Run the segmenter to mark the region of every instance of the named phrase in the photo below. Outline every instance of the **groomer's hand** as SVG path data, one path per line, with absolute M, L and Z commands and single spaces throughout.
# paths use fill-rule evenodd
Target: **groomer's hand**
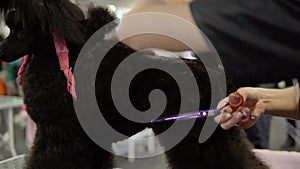
M 226 106 L 226 107 L 222 109 L 221 114 L 216 117 L 215 116 L 215 121 L 220 124 L 223 129 L 227 130 L 233 127 L 233 126 L 237 126 L 244 129 L 248 128 L 254 125 L 255 123 L 262 114 L 265 113 L 266 108 L 264 103 L 262 99 L 260 99 L 258 89 L 259 91 L 259 88 L 255 88 L 248 87 L 244 88 L 237 89 L 237 93 L 241 95 L 243 98 L 243 103 L 238 107 L 234 107 Z M 219 102 L 219 107 L 229 102 L 233 103 L 238 102 L 240 101 L 238 97 L 232 97 L 232 96 L 226 98 Z M 247 117 L 247 116 L 251 117 L 247 120 L 243 120 L 243 118 Z

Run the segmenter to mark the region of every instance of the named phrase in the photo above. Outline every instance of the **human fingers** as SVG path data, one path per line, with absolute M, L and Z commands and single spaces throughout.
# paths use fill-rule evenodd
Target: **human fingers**
M 250 107 L 248 108 L 254 107 L 259 100 L 259 96 L 258 96 L 256 88 L 248 87 L 242 87 L 244 88 L 239 88 L 237 91 L 237 93 L 241 95 L 243 98 L 243 106 Z
M 231 111 L 232 113 L 232 110 L 230 106 L 227 106 L 223 108 L 222 107 L 228 104 L 228 97 L 224 99 L 219 102 L 217 108 L 219 108 L 217 109 L 222 108 L 221 113 L 222 114 L 220 114 L 214 118 L 215 122 L 219 124 L 223 123 L 230 119 L 232 116 Z
M 221 127 L 225 130 L 227 130 L 233 127 L 240 122 L 243 116 L 242 112 L 236 112 L 232 114 L 232 118 L 231 118 L 227 121 L 223 123 L 221 123 Z
M 263 102 L 261 101 L 259 101 L 256 105 L 253 110 L 250 111 L 250 115 L 248 119 L 246 120 L 241 120 L 238 124 L 239 127 L 245 129 L 249 128 L 255 124 L 258 120 L 261 115 L 265 112 L 265 106 Z
M 228 97 L 227 97 L 223 99 L 218 103 L 217 107 L 218 109 L 222 107 L 228 103 Z
M 232 114 L 230 113 L 221 113 L 221 114 L 215 117 L 214 119 L 216 123 L 221 124 L 226 122 L 227 121 L 232 118 Z
M 243 121 L 242 123 L 242 121 L 237 124 L 238 127 L 243 129 L 247 129 L 253 126 L 258 120 L 260 116 L 259 114 L 251 114 L 250 119 L 246 121 Z
M 234 126 L 235 126 L 241 122 L 245 122 L 249 119 L 251 114 L 251 110 L 249 108 L 245 107 L 242 106 L 237 109 L 236 109 L 234 113 L 230 113 L 234 116 L 225 122 L 221 123 L 221 127 L 226 130 L 232 128 Z
M 238 107 L 243 103 L 243 99 L 242 96 L 235 92 L 235 93 L 230 94 L 227 98 L 224 99 L 219 102 L 218 108 L 222 108 L 221 113 L 221 114 L 216 117 L 215 120 L 217 123 L 221 124 L 226 122 L 233 117 L 232 112 L 235 112 L 238 108 L 238 111 L 242 113 L 244 117 L 245 116 L 246 116 L 244 111 Z M 227 104 L 229 104 L 229 105 L 223 108 L 222 107 Z
M 242 96 L 237 92 L 233 92 L 235 93 L 231 93 L 228 97 L 228 102 L 230 106 L 231 107 L 235 109 L 242 105 L 244 101 L 243 96 Z

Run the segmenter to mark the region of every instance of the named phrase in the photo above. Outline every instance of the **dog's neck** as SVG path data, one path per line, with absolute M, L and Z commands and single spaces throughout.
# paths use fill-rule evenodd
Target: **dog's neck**
M 52 32 L 54 43 L 56 54 L 57 55 L 60 68 L 60 69 L 64 74 L 67 80 L 67 88 L 68 92 L 72 95 L 73 99 L 77 100 L 77 97 L 75 89 L 75 82 L 74 77 L 72 72 L 72 68 L 70 68 L 69 63 L 69 51 L 66 42 L 65 38 L 58 36 L 56 32 L 53 30 Z M 22 76 L 24 72 L 27 65 L 28 65 L 30 58 L 31 60 L 31 55 L 26 55 L 24 58 L 23 62 L 18 72 L 18 76 L 17 80 L 20 86 L 21 84 L 22 86 Z

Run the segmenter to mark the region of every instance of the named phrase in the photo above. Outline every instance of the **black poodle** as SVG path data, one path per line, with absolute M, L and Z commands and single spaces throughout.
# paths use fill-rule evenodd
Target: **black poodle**
M 37 125 L 37 131 L 32 149 L 26 160 L 25 169 L 113 169 L 113 155 L 100 147 L 89 138 L 82 128 L 78 120 L 74 109 L 72 96 L 76 97 L 72 91 L 72 80 L 61 71 L 57 51 L 57 47 L 54 41 L 58 36 L 63 45 L 65 42 L 69 51 L 68 58 L 70 68 L 74 66 L 80 50 L 91 35 L 104 25 L 116 19 L 109 11 L 103 8 L 91 8 L 86 18 L 79 7 L 67 0 L 0 0 L 0 6 L 1 12 L 5 18 L 5 22 L 10 29 L 10 36 L 0 43 L 0 59 L 9 62 L 20 58 L 26 55 L 27 64 L 21 72 L 25 103 L 30 116 Z M 269 168 L 250 151 L 252 147 L 247 140 L 244 132 L 236 128 L 226 131 L 219 127 L 208 141 L 202 144 L 198 143 L 198 138 L 204 122 L 198 119 L 190 132 L 177 146 L 165 153 L 171 169 L 221 169 L 264 169 Z M 114 71 L 124 59 L 135 51 L 118 42 L 107 54 L 98 71 L 96 81 L 96 94 L 98 105 L 107 122 L 116 130 L 128 136 L 132 135 L 142 130 L 146 127 L 152 127 L 157 135 L 172 126 L 172 122 L 155 124 L 132 122 L 121 115 L 116 109 L 111 96 L 111 82 Z M 153 69 L 139 73 L 132 81 L 130 88 L 130 98 L 133 105 L 140 110 L 147 110 L 150 106 L 147 95 L 154 89 L 160 89 L 164 91 L 167 98 L 167 105 L 161 117 L 165 117 L 179 112 L 180 95 L 178 87 L 172 78 L 163 71 Z M 210 91 L 209 79 L 206 70 L 199 60 L 183 60 L 192 71 L 200 87 L 201 103 L 200 109 L 209 109 Z M 181 63 L 179 58 L 170 58 L 155 56 L 150 52 L 146 52 L 142 56 L 146 59 L 155 60 L 169 64 L 175 67 Z M 101 45 L 97 50 L 102 50 Z M 165 144 L 164 140 L 160 141 Z

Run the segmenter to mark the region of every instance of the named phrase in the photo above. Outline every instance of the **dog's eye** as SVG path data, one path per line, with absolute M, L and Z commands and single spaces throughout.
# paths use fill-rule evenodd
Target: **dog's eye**
M 5 17 L 5 22 L 8 27 L 12 29 L 19 29 L 23 27 L 22 22 L 18 16 L 17 17 L 17 12 L 15 10 L 11 10 L 13 11 L 8 12 Z

